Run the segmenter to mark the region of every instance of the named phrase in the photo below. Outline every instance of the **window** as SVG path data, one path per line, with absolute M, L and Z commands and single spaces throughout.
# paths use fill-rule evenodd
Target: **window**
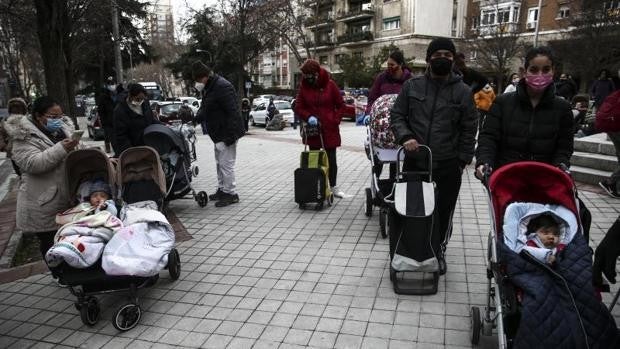
M 481 20 L 482 25 L 490 25 L 495 24 L 495 15 L 496 13 L 494 9 L 492 10 L 486 10 L 482 11 L 482 22 Z
M 400 27 L 400 17 L 391 17 L 393 18 L 388 18 L 383 20 L 383 30 L 390 30 L 399 29 Z
M 503 9 L 498 9 L 497 18 L 497 22 L 500 23 L 506 23 L 510 21 L 510 8 L 501 8 Z
M 478 16 L 473 16 L 471 20 L 472 25 L 472 29 L 475 29 L 479 27 L 480 25 L 480 17 Z
M 341 64 L 340 63 L 342 59 L 345 55 L 343 54 L 336 54 L 335 57 L 335 61 L 337 64 Z
M 328 65 L 328 56 L 320 56 L 319 59 L 319 63 L 322 65 Z
M 535 8 L 530 8 L 528 9 L 528 13 L 527 22 L 529 23 L 533 23 L 538 21 L 538 9 L 537 7 Z
M 558 13 L 556 18 L 559 19 L 564 19 L 569 17 L 570 13 L 570 8 L 567 6 L 563 6 L 559 8 Z
M 353 55 L 354 58 L 363 58 L 363 52 L 354 52 Z

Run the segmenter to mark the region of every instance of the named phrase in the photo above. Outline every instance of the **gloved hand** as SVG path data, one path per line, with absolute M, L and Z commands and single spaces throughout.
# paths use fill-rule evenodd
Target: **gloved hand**
M 308 124 L 312 126 L 314 126 L 318 125 L 318 119 L 314 116 L 310 116 L 308 119 Z
M 370 122 L 370 115 L 365 115 L 363 121 L 364 125 L 368 125 Z
M 615 276 L 616 278 L 616 262 L 617 258 L 620 254 L 620 216 L 610 228 L 596 249 L 595 254 L 595 258 L 593 266 L 593 278 L 594 284 L 598 286 L 602 285 L 602 274 L 604 274 L 607 280 L 613 284 L 616 284 Z

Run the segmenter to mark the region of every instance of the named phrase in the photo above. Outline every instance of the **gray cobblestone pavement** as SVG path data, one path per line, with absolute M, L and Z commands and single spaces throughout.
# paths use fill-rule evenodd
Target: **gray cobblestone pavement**
M 75 347 L 94 348 L 143 348 L 194 347 L 219 348 L 469 348 L 469 306 L 485 304 L 486 298 L 485 255 L 489 225 L 487 204 L 482 187 L 473 177 L 471 168 L 467 169 L 454 219 L 455 227 L 447 252 L 448 274 L 440 279 L 439 292 L 431 296 L 396 295 L 392 290 L 388 269 L 388 241 L 380 238 L 378 218 L 363 216 L 364 190 L 369 180 L 370 169 L 362 147 L 364 129 L 345 122 L 343 129 L 344 148 L 338 151 L 339 183 L 350 197 L 336 201 L 335 205 L 322 211 L 300 211 L 293 201 L 293 170 L 297 167 L 302 146 L 297 143 L 299 133 L 290 129 L 272 133 L 256 128 L 240 142 L 238 149 L 237 181 L 241 203 L 222 208 L 200 208 L 191 200 L 174 201 L 171 206 L 194 238 L 178 245 L 182 261 L 182 276 L 177 282 L 171 282 L 164 272 L 156 286 L 140 292 L 144 316 L 135 329 L 120 334 L 111 324 L 112 314 L 123 301 L 121 296 L 102 296 L 103 317 L 95 327 L 83 326 L 68 290 L 58 287 L 48 273 L 0 286 L 0 347 L 21 348 Z M 620 212 L 620 201 L 594 193 L 582 192 L 582 197 L 593 213 L 592 241 L 594 246 Z M 212 146 L 205 136 L 200 136 L 199 153 L 200 176 L 194 188 L 212 193 L 216 184 Z M 494 347 L 492 337 L 480 347 Z

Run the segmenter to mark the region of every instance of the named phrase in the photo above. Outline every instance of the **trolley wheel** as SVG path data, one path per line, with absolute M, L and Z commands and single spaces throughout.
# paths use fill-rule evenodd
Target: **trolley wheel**
M 178 252 L 174 247 L 169 253 L 168 256 L 168 265 L 167 265 L 170 276 L 171 279 L 175 281 L 179 279 L 181 271 L 181 267 L 180 256 Z
M 202 191 L 201 191 L 196 194 L 196 198 L 195 199 L 198 204 L 200 207 L 204 207 L 207 205 L 208 201 L 208 197 L 206 192 Z
M 387 210 L 383 208 L 380 211 L 379 216 L 380 230 L 382 238 L 387 238 Z
M 373 204 L 372 199 L 372 192 L 370 188 L 366 188 L 365 190 L 366 198 L 366 203 L 365 212 L 364 212 L 367 217 L 371 217 L 372 215 Z
M 142 315 L 142 311 L 139 305 L 133 303 L 129 303 L 124 305 L 119 308 L 114 316 L 113 322 L 113 326 L 117 329 L 121 331 L 126 331 L 131 329 L 135 327 L 138 323 Z
M 93 297 L 87 297 L 84 302 L 80 305 L 80 309 L 79 309 L 82 322 L 86 325 L 91 327 L 95 325 L 98 321 L 100 316 L 100 307 L 97 298 Z
M 479 307 L 472 306 L 470 312 L 471 331 L 470 336 L 471 342 L 473 345 L 477 345 L 479 343 L 481 331 L 482 324 L 481 323 L 481 316 Z

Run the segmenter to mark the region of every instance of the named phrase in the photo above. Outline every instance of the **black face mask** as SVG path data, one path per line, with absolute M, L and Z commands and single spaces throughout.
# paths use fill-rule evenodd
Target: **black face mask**
M 313 76 L 311 77 L 307 77 L 303 79 L 309 84 L 312 85 L 314 85 L 316 81 L 316 78 Z
M 430 61 L 430 66 L 433 73 L 440 76 L 444 76 L 449 74 L 452 68 L 453 61 L 449 59 L 444 57 L 439 57 L 441 58 L 435 58 L 431 60 Z

